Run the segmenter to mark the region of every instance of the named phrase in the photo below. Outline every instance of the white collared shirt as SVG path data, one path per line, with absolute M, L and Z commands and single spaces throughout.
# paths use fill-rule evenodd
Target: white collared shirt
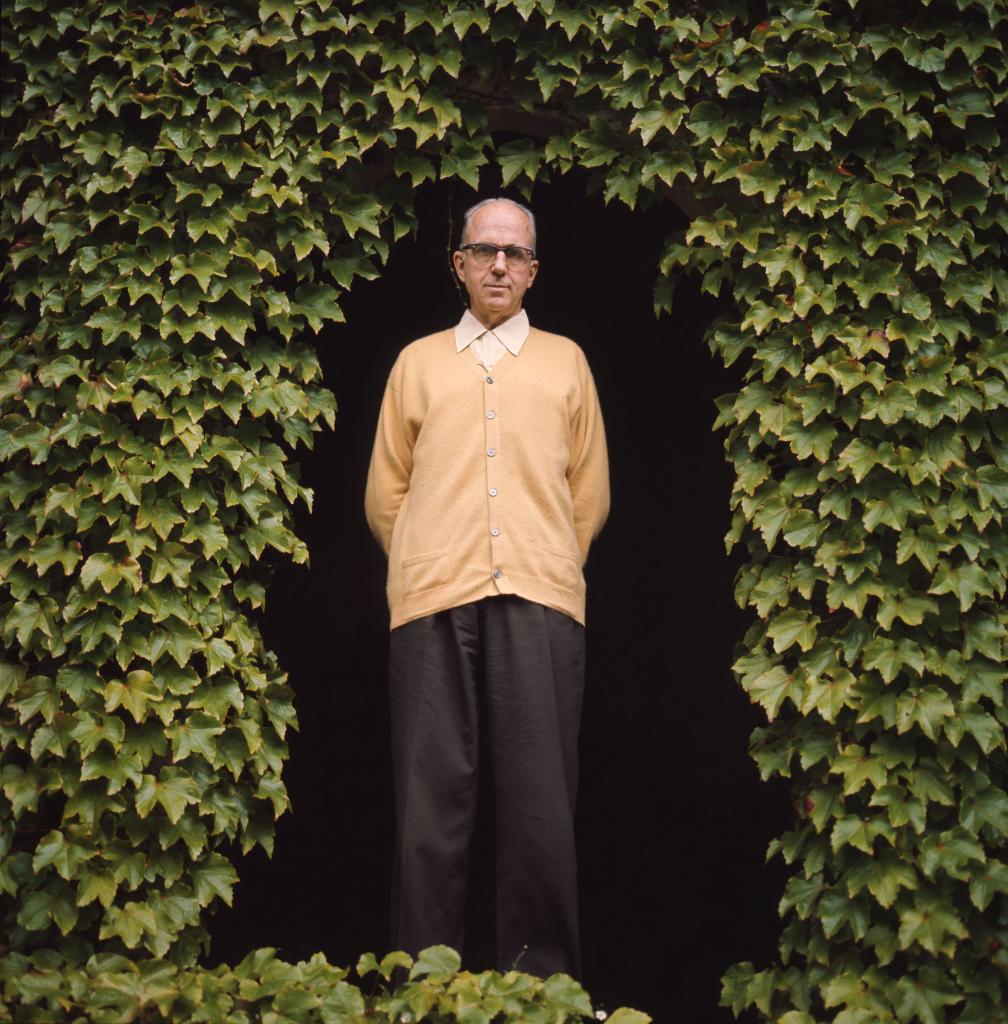
M 454 330 L 456 351 L 460 352 L 471 343 L 476 360 L 489 371 L 504 353 L 505 349 L 517 356 L 529 333 L 530 326 L 528 316 L 523 308 L 510 318 L 492 329 L 488 329 L 474 316 L 470 310 L 466 309 Z

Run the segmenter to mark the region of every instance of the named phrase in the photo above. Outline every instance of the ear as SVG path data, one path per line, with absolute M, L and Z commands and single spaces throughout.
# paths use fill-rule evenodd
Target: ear
M 456 273 L 460 281 L 465 282 L 464 268 L 464 254 L 459 250 L 455 250 L 452 255 L 453 262 Z
M 539 266 L 539 260 L 533 259 L 530 264 L 529 278 L 527 287 L 531 287 L 538 272 Z

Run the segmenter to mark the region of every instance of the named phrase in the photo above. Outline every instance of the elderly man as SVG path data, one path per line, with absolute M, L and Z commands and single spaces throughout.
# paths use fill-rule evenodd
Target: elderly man
M 387 593 L 390 611 L 390 694 L 396 824 L 391 917 L 393 947 L 412 952 L 439 942 L 463 949 L 468 854 L 475 820 L 479 757 L 490 756 L 495 794 L 497 963 L 542 976 L 561 971 L 580 977 L 574 819 L 577 778 L 577 747 L 585 664 L 585 583 L 582 568 L 609 511 L 609 471 L 605 433 L 594 381 L 583 351 L 573 340 L 531 327 L 521 302 L 538 274 L 534 216 L 523 205 L 497 197 L 469 209 L 453 264 L 471 303 L 456 326 L 405 345 L 392 367 L 382 402 L 366 486 L 365 511 L 369 526 L 388 557 Z

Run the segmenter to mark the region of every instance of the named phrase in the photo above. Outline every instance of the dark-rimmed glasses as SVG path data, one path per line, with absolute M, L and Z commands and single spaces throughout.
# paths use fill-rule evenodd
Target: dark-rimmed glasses
M 496 261 L 498 252 L 503 252 L 508 266 L 514 268 L 520 268 L 528 265 L 535 256 L 534 250 L 526 247 L 516 245 L 498 246 L 490 243 L 476 242 L 460 246 L 461 251 L 469 250 L 478 266 L 487 266 Z

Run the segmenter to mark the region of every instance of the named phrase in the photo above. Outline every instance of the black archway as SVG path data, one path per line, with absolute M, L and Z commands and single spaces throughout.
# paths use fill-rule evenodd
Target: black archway
M 731 652 L 746 623 L 731 597 L 735 564 L 724 556 L 731 475 L 712 425 L 715 396 L 734 389 L 738 374 L 725 370 L 700 341 L 719 305 L 689 280 L 679 285 L 672 317 L 653 318 L 651 290 L 663 238 L 686 220 L 671 203 L 642 213 L 586 195 L 586 173 L 573 172 L 533 192 L 544 269 L 527 302 L 533 324 L 574 337 L 586 351 L 599 389 L 610 447 L 613 510 L 588 562 L 588 658 L 578 819 L 584 980 L 597 1006 L 632 1005 L 666 1020 L 671 1006 L 692 1022 L 730 1020 L 717 1006 L 720 974 L 737 959 L 772 960 L 778 931 L 775 905 L 784 880 L 780 865 L 763 866 L 765 845 L 791 823 L 785 790 L 761 783 L 745 747 L 759 716 L 730 675 Z M 462 310 L 446 269 L 449 206 L 457 223 L 472 196 L 442 184 L 423 188 L 417 198 L 419 236 L 398 243 L 380 280 L 358 284 L 343 305 L 348 324 L 329 329 L 317 340 L 327 382 L 339 401 L 336 432 L 320 435 L 314 452 L 300 458 L 303 479 L 315 490 L 315 511 L 298 524 L 311 552 L 311 569 L 280 565 L 262 626 L 267 643 L 291 676 L 301 723 L 285 773 L 295 812 L 279 821 L 273 861 L 257 851 L 242 862 L 235 906 L 214 919 L 212 961 L 235 961 L 254 946 L 275 945 L 288 960 L 323 950 L 332 963 L 352 963 L 363 949 L 385 952 L 392 809 L 385 682 L 387 639 L 383 558 L 363 519 L 363 486 L 381 391 L 396 353 L 409 340 L 452 323 Z M 465 967 L 492 967 L 492 834 L 485 814 L 477 835 Z

